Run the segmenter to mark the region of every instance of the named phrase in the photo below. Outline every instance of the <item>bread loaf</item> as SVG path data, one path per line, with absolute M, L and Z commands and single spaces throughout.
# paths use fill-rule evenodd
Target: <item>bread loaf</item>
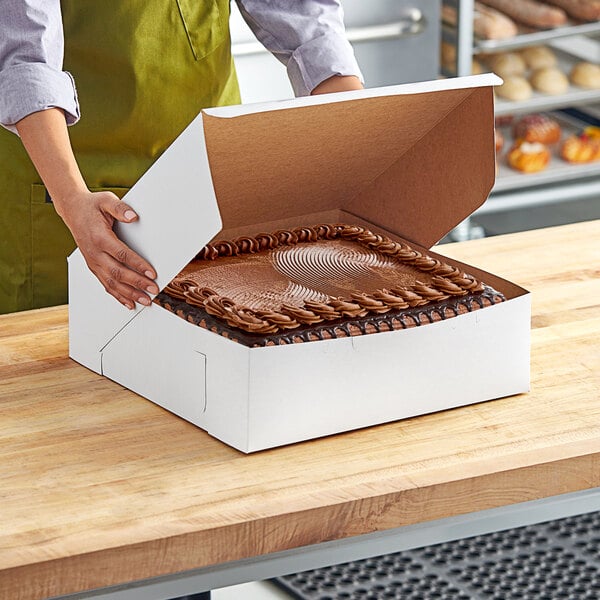
M 479 2 L 474 2 L 474 21 L 473 26 L 475 36 L 484 39 L 503 39 L 512 37 L 517 34 L 517 27 L 514 21 L 504 14 Z M 457 13 L 454 7 L 444 5 L 442 8 L 442 14 L 443 20 L 453 26 L 457 26 Z
M 600 89 L 600 66 L 592 63 L 584 62 L 579 62 L 571 69 L 570 78 L 571 82 L 580 87 L 588 89 Z
M 529 99 L 532 94 L 532 89 L 530 84 L 524 77 L 518 76 L 510 76 L 505 79 L 503 84 L 494 89 L 497 95 L 508 100 L 517 101 L 523 101 Z
M 547 2 L 563 9 L 572 17 L 579 20 L 590 21 L 600 20 L 600 0 L 546 0 Z
M 567 76 L 561 71 L 554 67 L 547 67 L 536 71 L 531 75 L 530 82 L 535 89 L 546 94 L 557 95 L 567 93 L 569 86 L 569 82 Z
M 525 61 L 518 53 L 510 52 L 492 55 L 487 59 L 487 63 L 494 73 L 505 79 L 506 78 L 515 75 L 525 75 L 527 68 Z
M 552 50 L 545 46 L 535 46 L 526 48 L 521 51 L 521 55 L 525 61 L 528 67 L 532 70 L 536 70 L 541 68 L 552 67 L 556 66 L 557 62 L 556 56 Z
M 537 28 L 553 28 L 565 24 L 567 17 L 565 11 L 560 8 L 552 6 L 533 0 L 482 0 L 483 3 L 506 14 L 521 23 Z

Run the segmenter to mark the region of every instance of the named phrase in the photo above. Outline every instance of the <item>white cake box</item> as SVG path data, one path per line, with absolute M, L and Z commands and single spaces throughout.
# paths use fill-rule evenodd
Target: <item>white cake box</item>
M 493 85 L 501 81 L 492 74 L 260 104 L 204 110 L 125 196 L 139 214 L 139 222 L 118 227 L 118 236 L 155 265 L 161 290 L 210 240 L 283 228 L 338 222 L 368 225 L 371 229 L 428 248 L 484 202 L 494 182 Z M 432 324 L 396 331 L 286 345 L 250 348 L 192 324 L 156 304 L 129 312 L 105 292 L 77 250 L 69 257 L 70 354 L 73 359 L 206 430 L 210 434 L 245 453 L 527 391 L 529 387 L 530 295 L 522 288 L 467 264 L 461 267 L 505 294 L 506 302 Z

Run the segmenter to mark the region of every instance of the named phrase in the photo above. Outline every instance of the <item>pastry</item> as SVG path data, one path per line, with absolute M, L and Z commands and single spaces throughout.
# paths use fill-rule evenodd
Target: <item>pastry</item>
M 580 87 L 590 89 L 600 89 L 600 66 L 589 62 L 578 62 L 572 69 L 570 75 L 570 79 L 572 83 Z
M 488 60 L 488 63 L 491 69 L 502 78 L 506 78 L 515 75 L 520 76 L 525 74 L 527 69 L 525 61 L 519 54 L 510 52 L 495 55 L 491 55 Z
M 545 0 L 549 3 L 557 6 L 563 9 L 572 17 L 579 20 L 590 21 L 595 21 L 600 19 L 600 0 Z
M 473 59 L 472 62 L 472 66 L 471 73 L 474 75 L 481 74 L 485 72 L 486 72 L 483 66 L 477 59 Z
M 507 156 L 508 164 L 515 169 L 525 173 L 535 173 L 543 170 L 548 166 L 551 157 L 550 152 L 546 146 L 538 142 L 532 142 L 518 141 L 509 152 Z
M 532 114 L 520 118 L 515 124 L 513 128 L 513 138 L 523 140 L 529 142 L 538 142 L 544 144 L 554 144 L 560 141 L 561 133 L 561 128 L 559 124 L 555 119 L 543 114 Z
M 495 148 L 496 154 L 500 153 L 504 145 L 504 137 L 500 130 L 496 129 L 494 130 L 495 136 Z
M 566 23 L 567 19 L 565 11 L 560 8 L 548 6 L 547 4 L 533 0 L 482 0 L 483 3 L 504 13 L 519 22 L 531 27 L 544 29 L 557 27 Z
M 528 81 L 524 77 L 518 76 L 513 76 L 506 78 L 503 84 L 495 88 L 497 95 L 503 98 L 514 101 L 523 101 L 529 99 L 532 95 L 532 88 Z
M 297 343 L 375 333 L 424 325 L 504 301 L 501 294 L 455 267 L 401 242 L 397 242 L 359 226 L 337 224 L 301 227 L 210 243 L 199 254 L 153 301 L 192 323 L 250 347 Z
M 568 91 L 569 85 L 568 79 L 564 73 L 555 67 L 547 67 L 536 71 L 532 74 L 530 80 L 532 85 L 536 90 L 547 94 L 554 95 L 564 94 Z
M 596 126 L 589 126 L 584 129 L 583 134 L 589 138 L 589 139 L 596 140 L 600 140 L 600 127 Z
M 526 64 L 529 69 L 534 70 L 543 68 L 556 66 L 557 62 L 556 56 L 552 50 L 545 46 L 534 46 L 523 49 L 520 53 Z
M 561 149 L 561 157 L 565 160 L 572 163 L 587 163 L 600 160 L 600 128 L 596 127 L 587 127 L 581 134 L 571 136 L 565 140 Z
M 441 63 L 443 68 L 447 71 L 452 73 L 456 73 L 456 48 L 454 44 L 442 41 L 441 46 Z M 473 58 L 472 61 L 472 65 L 471 74 L 480 74 L 486 72 L 482 64 L 477 59 Z
M 495 117 L 495 127 L 504 127 L 508 126 L 512 124 L 514 120 L 514 116 L 510 114 L 505 114 L 507 115 L 499 115 Z

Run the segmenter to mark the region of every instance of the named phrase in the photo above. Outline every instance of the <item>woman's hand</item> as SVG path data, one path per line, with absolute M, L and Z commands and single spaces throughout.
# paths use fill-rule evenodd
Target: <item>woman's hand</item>
M 137 302 L 147 306 L 151 303 L 147 293 L 158 293 L 158 288 L 152 280 L 157 276 L 150 264 L 119 240 L 112 229 L 115 221 L 130 223 L 138 218 L 135 212 L 111 192 L 89 192 L 73 155 L 63 111 L 57 107 L 31 114 L 19 121 L 16 126 L 23 143 L 44 183 L 53 201 L 56 210 L 70 230 L 90 269 L 100 281 L 108 293 L 132 310 Z
M 129 309 L 133 309 L 136 302 L 148 306 L 151 301 L 147 293 L 156 294 L 160 290 L 153 280 L 157 275 L 149 263 L 119 240 L 113 231 L 115 221 L 130 223 L 138 219 L 134 210 L 111 192 L 90 192 L 86 190 L 66 199 L 54 200 L 56 210 L 70 230 L 89 268 L 99 280 L 107 292 Z

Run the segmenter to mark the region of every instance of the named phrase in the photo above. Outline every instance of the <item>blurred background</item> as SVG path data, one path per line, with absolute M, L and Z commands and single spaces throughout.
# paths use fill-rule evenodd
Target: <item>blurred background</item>
M 484 205 L 442 241 L 454 241 L 600 218 L 600 152 L 596 160 L 580 162 L 568 161 L 561 156 L 563 143 L 570 137 L 596 137 L 600 145 L 600 57 L 600 20 L 594 15 L 571 15 L 551 6 L 549 15 L 521 13 L 517 2 L 508 3 L 515 6 L 515 14 L 496 13 L 493 0 L 481 3 L 470 0 L 342 0 L 348 37 L 353 46 L 368 88 L 490 71 L 498 73 L 508 83 L 496 95 L 498 173 L 495 187 Z M 233 48 L 244 103 L 293 97 L 284 67 L 257 42 L 233 4 L 231 25 Z M 525 172 L 509 164 L 508 154 L 517 143 L 516 125 L 526 116 L 530 123 L 547 125 L 548 120 L 559 127 L 560 141 L 545 145 L 551 159 L 540 171 Z M 576 69 L 588 75 L 588 79 L 577 78 Z

